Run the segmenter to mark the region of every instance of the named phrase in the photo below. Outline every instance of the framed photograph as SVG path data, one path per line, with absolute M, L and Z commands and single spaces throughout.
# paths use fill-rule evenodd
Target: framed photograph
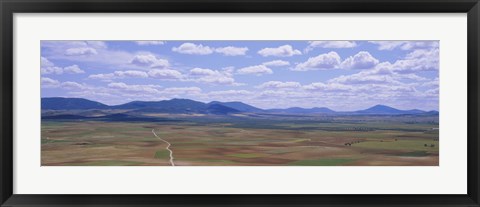
M 479 5 L 477 0 L 455 1 L 451 0 L 385 1 L 323 1 L 261 0 L 252 2 L 204 0 L 166 1 L 61 1 L 39 0 L 35 1 L 1 1 L 1 125 L 1 206 L 370 206 L 479 206 L 478 102 L 479 84 Z

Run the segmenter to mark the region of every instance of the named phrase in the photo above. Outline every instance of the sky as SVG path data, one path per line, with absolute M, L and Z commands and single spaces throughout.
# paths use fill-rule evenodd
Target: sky
M 244 41 L 156 41 L 41 41 L 41 97 L 69 97 L 84 98 L 110 105 L 122 104 L 132 101 L 157 101 L 175 98 L 185 98 L 203 102 L 218 101 L 240 101 L 263 109 L 297 107 L 309 108 L 316 107 L 327 107 L 333 110 L 342 111 L 360 110 L 379 104 L 386 105 L 400 109 L 438 110 L 439 100 L 439 41 Z

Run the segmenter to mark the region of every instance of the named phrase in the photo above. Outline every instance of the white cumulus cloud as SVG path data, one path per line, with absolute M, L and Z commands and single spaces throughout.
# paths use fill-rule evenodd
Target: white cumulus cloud
M 190 74 L 196 76 L 207 76 L 214 75 L 219 71 L 215 71 L 210 69 L 196 68 L 195 68 L 190 70 Z
M 191 43 L 184 43 L 178 47 L 174 47 L 173 46 L 172 51 L 184 54 L 202 55 L 206 55 L 211 54 L 214 52 L 214 49 L 207 46 L 203 46 L 202 44 L 195 45 L 197 44 Z
M 304 89 L 310 91 L 326 91 L 330 92 L 347 91 L 351 91 L 355 89 L 351 86 L 343 84 L 332 82 L 334 83 L 328 83 L 316 82 L 308 85 L 303 86 Z
M 289 89 L 300 88 L 301 86 L 301 84 L 297 82 L 287 81 L 288 82 L 274 81 L 268 81 L 256 87 L 264 89 L 266 88 L 273 89 Z
M 160 92 L 163 94 L 170 95 L 187 94 L 198 94 L 202 92 L 202 90 L 198 87 L 172 87 L 170 88 L 166 88 L 162 91 Z
M 103 49 L 107 48 L 107 46 L 106 42 L 102 41 L 85 41 L 87 46 L 95 48 Z
M 41 67 L 50 67 L 54 66 L 54 63 L 53 63 L 46 58 L 45 57 L 41 57 Z
M 135 55 L 131 61 L 129 62 L 132 64 L 140 66 L 145 66 L 155 68 L 164 68 L 169 66 L 170 65 L 168 60 L 159 58 L 158 59 L 155 55 L 147 53 L 148 54 L 141 54 Z
M 205 46 L 201 44 L 187 43 L 183 43 L 178 47 L 174 47 L 173 46 L 172 51 L 184 54 L 199 55 L 208 55 L 214 53 L 218 53 L 222 54 L 226 56 L 240 56 L 245 55 L 249 48 L 245 47 L 233 47 L 235 46 L 219 47 L 215 48 L 213 47 Z
M 81 69 L 78 65 L 70 65 L 72 66 L 68 66 L 63 69 L 65 73 L 76 74 L 86 73 L 85 72 L 85 71 Z
M 291 45 L 284 45 L 276 48 L 264 48 L 258 51 L 258 54 L 265 57 L 271 56 L 284 57 L 289 57 L 295 55 L 300 55 L 302 54 L 301 51 L 294 49 L 293 48 Z
M 272 70 L 264 65 L 254 65 L 256 66 L 251 66 L 242 68 L 237 70 L 237 73 L 240 74 L 252 74 L 259 75 L 268 74 L 272 74 L 273 72 Z
M 323 48 L 352 48 L 357 46 L 356 42 L 354 41 L 310 41 L 308 46 L 306 49 L 307 52 L 313 50 L 313 49 L 318 47 Z
M 229 47 L 225 47 L 215 48 L 215 52 L 218 53 L 220 53 L 226 56 L 236 56 L 245 55 L 248 50 L 248 48 L 246 47 L 239 47 L 227 46 Z
M 42 57 L 41 58 L 41 74 L 62 74 L 63 72 L 63 68 L 55 66 L 55 64 L 47 59 L 48 58 Z
M 179 71 L 168 69 L 153 69 L 148 72 L 149 77 L 155 78 L 158 79 L 171 80 L 175 80 L 182 79 L 182 75 Z
M 45 77 L 42 77 L 41 80 L 41 87 L 44 88 L 59 88 L 67 90 L 83 90 L 87 88 L 85 85 L 75 82 L 71 81 L 61 82 L 60 81 Z
M 232 76 L 232 74 L 227 71 L 221 71 L 209 69 L 199 68 L 192 68 L 189 73 L 191 81 L 207 83 L 216 84 L 233 85 L 237 84 Z
M 245 90 L 226 90 L 224 91 L 213 91 L 208 93 L 208 95 L 215 97 L 233 96 L 246 95 L 252 95 L 253 93 L 253 92 Z
M 41 74 L 62 74 L 63 72 L 63 68 L 54 66 L 52 67 L 42 67 L 41 70 Z
M 70 56 L 87 55 L 94 55 L 98 54 L 97 50 L 94 48 L 86 47 L 82 47 L 80 48 L 70 48 L 65 51 L 65 55 Z
M 350 84 L 396 84 L 400 83 L 391 76 L 385 75 L 365 75 L 361 73 L 356 73 L 358 74 L 348 75 L 343 75 L 336 78 L 330 80 L 329 82 L 335 83 Z
M 327 53 L 318 55 L 319 56 L 309 58 L 306 62 L 301 63 L 297 64 L 295 68 L 291 69 L 297 71 L 320 70 L 331 69 L 335 69 L 339 67 L 341 63 L 341 59 L 339 55 L 335 52 L 331 52 Z
M 147 78 L 148 76 L 148 74 L 147 73 L 143 71 L 128 70 L 126 71 L 116 71 L 114 72 L 115 76 L 122 77 L 140 78 Z
M 41 87 L 44 88 L 54 88 L 59 86 L 60 82 L 58 80 L 50 79 L 52 78 L 42 77 L 41 80 Z
M 130 70 L 126 70 L 128 71 L 116 71 L 112 73 L 100 74 L 95 74 L 89 75 L 89 79 L 109 80 L 111 80 L 121 78 L 148 78 L 148 74 L 146 72 L 142 71 Z
M 68 81 L 61 83 L 61 88 L 71 90 L 80 90 L 85 89 L 85 86 L 76 82 Z
M 365 51 L 360 51 L 360 52 L 354 55 L 347 58 L 342 62 L 341 67 L 341 68 L 346 69 L 369 69 L 375 67 L 379 62 L 379 60 L 373 57 L 369 52 Z
M 65 73 L 74 74 L 78 74 L 85 73 L 85 71 L 81 69 L 78 65 L 73 65 L 62 68 L 62 67 L 55 66 L 55 64 L 44 57 L 41 57 L 41 74 L 57 74 L 57 75 Z
M 402 50 L 423 49 L 439 48 L 439 42 L 437 41 L 369 41 L 369 42 L 378 46 L 378 50 L 393 50 L 398 48 Z
M 156 94 L 160 92 L 158 89 L 161 88 L 160 86 L 156 85 L 134 85 L 126 84 L 122 82 L 115 82 L 107 84 L 109 85 L 107 86 L 111 88 L 117 89 L 128 92 L 140 92 L 151 93 Z
M 396 60 L 393 64 L 385 63 L 385 67 L 389 67 L 393 71 L 399 73 L 412 73 L 420 71 L 438 71 L 439 67 L 439 51 L 438 47 L 433 49 L 421 49 L 415 50 L 406 55 L 405 59 Z
M 166 42 L 162 41 L 135 41 L 136 44 L 144 46 L 142 45 L 162 45 Z
M 105 74 L 93 74 L 88 76 L 89 79 L 95 79 L 106 80 L 110 80 L 116 78 L 115 74 L 113 73 L 109 73 Z
M 269 66 L 278 67 L 283 66 L 287 66 L 291 64 L 287 61 L 279 60 L 275 60 L 271 61 L 262 63 L 262 65 Z

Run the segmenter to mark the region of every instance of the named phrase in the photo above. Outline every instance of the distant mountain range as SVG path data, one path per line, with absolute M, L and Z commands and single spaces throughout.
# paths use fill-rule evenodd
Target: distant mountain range
M 305 108 L 295 107 L 283 109 L 262 109 L 240 102 L 225 102 L 213 101 L 209 103 L 205 103 L 187 99 L 175 99 L 159 101 L 135 101 L 119 105 L 110 106 L 97 102 L 81 98 L 65 98 L 55 97 L 53 98 L 41 98 L 41 106 L 42 110 L 107 110 L 105 109 L 113 110 L 118 109 L 127 110 L 131 112 L 148 113 L 169 113 L 176 114 L 189 113 L 212 114 L 223 115 L 239 113 L 262 113 L 285 114 L 331 114 L 374 115 L 396 115 L 423 114 L 436 115 L 439 111 L 424 111 L 416 109 L 408 110 L 401 110 L 383 105 L 378 105 L 362 110 L 346 112 L 337 112 L 325 107 Z
M 98 109 L 105 109 L 109 108 L 109 106 L 101 103 L 81 98 L 65 98 L 56 97 L 52 98 L 42 98 L 41 101 L 41 108 L 43 109 L 58 110 L 77 110 Z
M 258 108 L 254 107 L 250 105 L 240 102 L 225 102 L 213 101 L 207 104 L 217 104 L 232 108 L 242 112 L 262 112 L 265 110 Z
M 419 109 L 407 110 L 401 110 L 393 108 L 388 106 L 382 105 L 376 105 L 372 107 L 364 110 L 361 110 L 353 112 L 353 113 L 360 114 L 413 114 L 426 113 L 426 111 L 418 110 Z

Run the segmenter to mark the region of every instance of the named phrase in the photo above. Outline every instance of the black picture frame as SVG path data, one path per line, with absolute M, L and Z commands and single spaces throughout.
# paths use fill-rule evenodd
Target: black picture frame
M 1 136 L 0 145 L 0 200 L 1 206 L 187 206 L 333 206 L 480 206 L 479 195 L 479 130 L 478 126 L 479 110 L 479 79 L 480 48 L 479 35 L 480 5 L 478 0 L 335 0 L 214 0 L 71 0 L 0 0 L 1 20 L 1 53 L 0 58 L 1 68 L 0 79 L 1 83 L 0 98 L 0 106 L 1 121 L 0 132 Z M 258 12 L 273 13 L 285 12 L 290 13 L 315 13 L 319 12 L 340 13 L 467 13 L 468 23 L 468 176 L 468 193 L 464 195 L 359 195 L 219 195 L 66 195 L 29 195 L 13 194 L 13 119 L 13 88 L 13 14 L 18 13 L 118 13 L 116 12 L 143 13 L 155 13 L 159 12 L 170 13 L 204 12 L 223 13 L 254 13 Z

